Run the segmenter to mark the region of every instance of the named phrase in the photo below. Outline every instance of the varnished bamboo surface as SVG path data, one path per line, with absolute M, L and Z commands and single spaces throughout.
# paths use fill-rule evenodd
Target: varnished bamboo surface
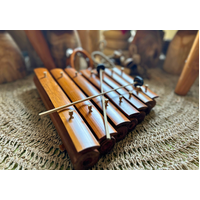
M 130 122 L 130 121 L 125 115 L 120 112 L 118 108 L 114 106 L 110 101 L 107 107 L 106 106 L 106 111 L 109 122 L 112 124 L 119 134 L 116 136 L 116 140 L 118 141 L 124 138 L 128 132 L 128 130 L 132 130 L 137 124 L 137 120 L 133 118 L 133 122 Z M 66 71 L 66 72 L 70 77 L 82 90 L 87 96 L 92 96 L 100 93 L 98 90 L 81 75 L 79 74 L 76 78 L 74 75 L 75 71 L 71 68 L 68 68 L 64 70 Z M 92 101 L 101 112 L 102 114 L 102 106 L 101 97 L 95 97 L 97 98 L 93 98 Z
M 106 153 L 111 150 L 114 146 L 115 142 L 115 140 L 112 136 L 110 140 L 106 138 L 105 126 L 104 124 L 103 117 L 101 114 L 90 101 L 85 101 L 74 105 L 76 108 L 93 133 L 96 137 L 100 144 L 101 145 L 100 150 L 101 154 Z M 52 75 L 70 99 L 73 102 L 86 98 L 86 97 L 83 93 L 68 76 L 62 69 L 56 69 L 51 70 Z M 109 131 L 110 135 L 113 136 L 117 135 L 117 133 L 115 129 L 109 124 L 108 123 Z M 92 104 L 92 112 L 90 112 L 88 106 Z M 74 71 L 74 76 L 75 74 L 75 69 Z M 63 73 L 62 75 L 60 74 Z
M 121 75 L 121 70 L 116 67 L 112 69 L 114 70 L 113 71 L 123 78 L 125 80 L 130 83 L 133 83 L 134 79 L 130 76 L 128 74 L 124 73 Z M 143 86 L 141 86 L 141 88 L 144 94 L 146 94 L 149 98 L 154 99 L 158 97 L 159 97 L 159 96 L 148 88 L 146 92 L 145 90 L 145 87 Z
M 96 149 L 91 150 L 91 149 L 78 152 L 77 151 L 74 146 L 74 145 L 71 140 L 68 133 L 61 120 L 58 114 L 59 113 L 54 113 L 49 115 L 57 131 L 60 136 L 63 143 L 62 148 L 64 145 L 64 149 L 62 150 L 66 149 L 73 165 L 74 169 L 80 170 L 83 169 L 87 169 L 91 167 L 96 163 L 98 162 L 99 156 L 100 154 L 98 150 Z M 50 109 L 54 108 L 54 107 L 50 100 L 48 96 L 45 92 L 36 76 L 34 78 L 34 82 L 40 95 L 43 102 L 46 108 L 46 109 Z
M 69 119 L 68 110 L 64 111 L 59 111 L 61 112 L 51 114 L 50 116 L 54 124 L 69 155 L 75 169 L 86 169 L 92 166 L 97 162 L 99 157 L 99 153 L 97 149 L 99 146 L 99 144 L 94 137 L 88 128 L 74 108 L 73 106 L 69 107 L 74 111 L 74 119 Z M 59 105 L 69 103 L 71 102 L 69 100 L 57 84 L 53 79 L 47 70 L 43 68 L 39 68 L 34 70 L 36 75 L 34 79 L 35 84 L 42 99 L 44 104 L 47 109 L 51 109 Z M 45 78 L 43 72 L 46 72 L 46 76 Z
M 130 99 L 128 91 L 124 88 L 121 88 L 121 89 L 116 90 L 116 92 L 123 96 L 128 102 L 138 110 L 140 111 L 144 111 L 149 107 L 146 105 L 137 98 L 132 94 Z M 112 88 L 117 88 L 121 86 L 121 85 L 111 79 L 108 75 L 104 74 L 104 82 L 109 86 Z
M 69 107 L 66 111 L 62 111 L 58 112 L 59 115 L 67 130 L 70 130 L 69 133 L 71 139 L 75 145 L 76 150 L 79 152 L 85 149 L 99 146 L 99 144 L 96 140 L 93 135 L 88 128 L 74 107 L 72 106 L 73 107 Z M 52 77 L 50 73 L 44 68 L 38 68 L 34 70 L 34 71 L 37 77 L 50 99 L 55 108 L 66 104 L 72 103 L 71 102 L 66 96 L 62 90 Z M 69 112 L 69 110 L 73 110 L 74 116 L 73 114 L 73 119 L 70 119 Z M 79 132 L 85 132 L 84 134 L 85 136 Z M 46 77 L 44 76 L 44 72 L 46 72 Z
M 116 107 L 118 109 L 130 120 L 134 123 L 135 123 L 135 119 L 136 119 L 141 122 L 143 119 L 144 121 L 145 113 L 145 112 L 140 113 L 140 112 L 131 105 L 123 96 L 122 101 L 121 103 L 119 100 L 119 94 L 115 91 L 108 93 L 105 95 Z M 97 91 L 100 92 L 100 81 L 99 77 L 94 74 L 91 77 L 91 73 L 90 71 L 86 69 L 87 70 L 81 70 L 82 75 L 99 90 Z M 104 91 L 108 91 L 112 89 L 110 86 L 108 86 L 104 81 L 102 85 Z M 125 93 L 129 95 L 127 91 Z M 105 80 L 105 74 L 103 77 L 104 77 Z M 133 125 L 132 128 L 134 128 Z M 132 94 L 131 97 L 132 99 Z M 129 96 L 128 98 L 130 99 Z M 144 106 L 146 107 L 145 104 Z
M 150 98 L 145 94 L 141 91 L 139 91 L 138 94 L 135 88 L 131 86 L 128 86 L 124 88 L 129 92 L 130 91 L 131 91 L 133 92 L 131 93 L 141 101 L 147 105 L 148 107 L 146 111 L 147 115 L 156 104 L 156 101 Z M 114 81 L 120 84 L 121 85 L 125 85 L 130 82 L 128 82 L 125 80 L 119 75 L 115 73 L 112 73 L 110 69 L 105 69 L 105 73 Z

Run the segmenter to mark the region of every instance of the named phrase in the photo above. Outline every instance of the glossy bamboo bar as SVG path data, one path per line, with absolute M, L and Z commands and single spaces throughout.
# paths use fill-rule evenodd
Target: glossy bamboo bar
M 121 95 L 133 106 L 139 111 L 142 112 L 146 112 L 146 111 L 148 107 L 147 105 L 146 105 L 133 95 L 131 95 L 131 99 L 127 90 L 123 88 L 120 89 L 116 90 L 117 93 Z M 113 89 L 113 88 L 117 88 L 121 86 L 121 85 L 116 82 L 104 73 L 104 79 L 103 79 L 105 83 Z M 98 71 L 92 70 L 96 72 L 94 73 L 97 74 L 97 72 Z
M 113 104 L 109 102 L 108 107 L 107 105 L 106 110 L 107 116 L 109 121 L 117 131 L 119 134 L 116 138 L 117 142 L 118 141 L 124 138 L 128 132 L 129 131 L 133 129 L 137 124 L 137 119 L 133 118 L 131 122 L 129 120 L 125 115 L 120 112 L 118 108 L 113 105 Z M 69 76 L 82 90 L 87 96 L 92 96 L 100 93 L 99 92 L 99 91 L 81 75 L 79 74 L 78 76 L 74 76 L 75 70 L 72 68 L 69 68 L 65 69 L 65 71 Z M 93 98 L 92 101 L 95 105 L 101 112 L 102 114 L 102 106 L 101 97 L 95 97 L 97 98 Z
M 130 91 L 132 91 L 133 95 L 141 101 L 148 106 L 148 107 L 146 111 L 147 115 L 151 110 L 156 104 L 156 101 L 152 99 L 145 94 L 141 91 L 137 93 L 136 89 L 135 88 L 131 86 L 128 86 L 124 88 L 129 92 Z M 105 69 L 105 73 L 114 81 L 121 85 L 125 85 L 130 82 L 128 82 L 125 80 L 119 75 L 115 73 L 112 73 L 110 69 Z
M 50 114 L 50 116 L 62 141 L 64 146 L 68 153 L 74 167 L 74 169 L 87 169 L 91 167 L 98 161 L 99 157 L 99 151 L 97 150 L 100 146 L 98 142 L 73 106 L 69 107 L 71 108 L 56 113 Z M 55 81 L 50 74 L 47 69 L 43 68 L 38 68 L 34 70 L 36 75 L 34 78 L 34 82 L 42 99 L 46 109 L 50 109 L 66 104 L 70 103 L 70 101 Z M 69 109 L 73 110 L 73 120 L 69 116 Z
M 133 79 L 134 80 L 132 77 L 125 73 L 121 73 L 121 70 L 116 67 L 112 69 L 114 70 L 113 71 L 116 73 L 129 83 L 133 83 Z M 159 96 L 148 88 L 146 92 L 144 85 L 143 87 L 142 85 L 141 88 L 144 94 L 145 94 L 152 99 L 154 99 L 158 97 Z
M 122 101 L 121 103 L 119 100 L 119 94 L 115 91 L 108 93 L 105 95 L 116 107 L 118 109 L 131 121 L 135 123 L 135 119 L 136 119 L 140 122 L 144 120 L 146 114 L 144 113 L 146 112 L 140 112 L 131 105 L 123 96 Z M 99 77 L 94 74 L 93 73 L 91 77 L 91 71 L 87 70 L 81 70 L 82 75 L 92 84 L 99 90 L 100 90 L 100 81 Z M 108 91 L 112 89 L 110 86 L 108 86 L 104 81 L 102 85 L 104 90 L 104 91 Z M 125 93 L 129 95 L 127 91 Z M 146 105 L 143 106 L 147 107 Z M 132 128 L 134 128 L 133 125 Z M 98 90 L 97 92 L 99 92 Z
M 109 131 L 111 138 L 112 139 L 107 139 L 106 136 L 105 127 L 103 119 L 103 117 L 101 114 L 90 101 L 85 101 L 74 105 L 90 129 L 96 137 L 99 142 L 101 146 L 99 150 L 102 154 L 109 152 L 114 146 L 115 142 L 115 138 L 118 134 L 116 130 L 108 123 Z M 51 73 L 60 86 L 72 102 L 82 99 L 86 98 L 86 97 L 83 93 L 68 76 L 62 69 L 55 69 L 51 70 Z M 92 107 L 92 112 L 90 112 L 88 106 L 91 105 Z M 63 73 L 62 75 L 60 74 Z

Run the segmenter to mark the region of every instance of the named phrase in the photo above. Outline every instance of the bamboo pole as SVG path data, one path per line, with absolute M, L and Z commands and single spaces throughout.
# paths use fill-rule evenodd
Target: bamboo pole
M 198 32 L 192 47 L 189 54 L 186 62 L 184 67 L 177 84 L 175 89 L 175 93 L 183 96 L 187 94 L 199 74 L 199 32 Z

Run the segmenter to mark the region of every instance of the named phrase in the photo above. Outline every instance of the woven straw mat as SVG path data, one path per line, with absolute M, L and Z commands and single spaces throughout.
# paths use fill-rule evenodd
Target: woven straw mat
M 127 135 L 125 139 L 117 143 L 112 151 L 104 156 L 102 156 L 96 165 L 91 169 L 111 169 L 115 170 L 126 169 L 166 169 L 170 170 L 174 169 L 199 169 L 199 83 L 197 79 L 186 97 L 178 96 L 174 92 L 178 77 L 167 74 L 158 69 L 153 69 L 150 71 L 152 76 L 151 80 L 145 80 L 145 83 L 149 84 L 149 88 L 160 96 L 157 100 L 157 104 L 141 124 L 137 125 L 135 129 Z M 11 83 L 0 85 L 0 169 L 13 169 L 17 170 L 22 169 L 74 169 L 66 151 L 61 152 L 59 148 L 61 141 L 49 116 L 41 118 L 37 115 L 41 112 L 46 110 L 33 82 L 33 74 L 21 80 Z

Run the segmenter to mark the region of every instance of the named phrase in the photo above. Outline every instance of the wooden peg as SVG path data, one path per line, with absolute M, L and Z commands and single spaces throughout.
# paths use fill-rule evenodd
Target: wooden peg
M 109 100 L 107 99 L 105 99 L 105 107 L 109 106 L 108 105 Z
M 136 91 L 138 96 L 139 91 L 141 91 L 141 86 L 136 86 Z
M 44 77 L 47 77 L 47 72 L 45 71 L 46 72 L 42 72 L 44 73 Z
M 61 77 L 63 77 L 63 72 L 60 72 Z
M 121 67 L 121 76 L 122 76 L 124 71 L 124 67 Z
M 93 112 L 92 111 L 92 105 L 90 103 L 88 106 L 89 113 Z
M 92 71 L 91 69 L 90 79 L 94 73 L 93 69 Z
M 113 76 L 114 71 L 115 70 L 111 69 L 111 76 Z
M 119 97 L 119 101 L 121 104 L 123 96 L 121 94 Z
M 130 89 L 129 94 L 129 99 L 130 99 L 132 95 L 132 91 Z
M 145 84 L 145 92 L 147 92 L 148 86 L 148 84 Z
M 78 76 L 78 72 L 76 70 L 75 75 L 76 78 Z
M 71 110 L 69 111 L 70 119 L 71 119 L 75 118 L 73 116 L 73 110 Z

